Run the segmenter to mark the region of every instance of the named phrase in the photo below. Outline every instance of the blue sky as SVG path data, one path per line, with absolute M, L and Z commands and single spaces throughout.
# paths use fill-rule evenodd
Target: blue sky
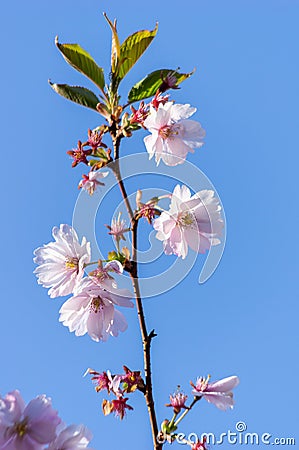
M 226 414 L 203 402 L 185 421 L 181 431 L 200 433 L 204 431 L 224 432 L 235 427 L 237 421 L 245 421 L 250 432 L 270 433 L 275 437 L 296 437 L 298 392 L 294 386 L 298 377 L 298 181 L 298 24 L 299 4 L 296 0 L 232 1 L 190 1 L 185 5 L 175 1 L 168 3 L 152 0 L 145 13 L 145 4 L 132 0 L 126 2 L 88 1 L 75 3 L 70 1 L 45 3 L 30 0 L 25 3 L 10 1 L 2 6 L 2 107 L 1 112 L 3 169 L 2 178 L 2 301 L 0 394 L 16 388 L 20 389 L 26 401 L 41 393 L 48 393 L 66 423 L 85 423 L 94 433 L 93 447 L 98 450 L 123 446 L 135 449 L 151 445 L 147 414 L 140 394 L 130 400 L 135 409 L 122 423 L 100 413 L 102 397 L 82 375 L 87 367 L 118 372 L 124 364 L 136 370 L 141 368 L 142 356 L 135 309 L 128 312 L 129 330 L 117 339 L 112 338 L 105 344 L 94 343 L 87 337 L 77 338 L 58 322 L 58 311 L 63 299 L 48 299 L 47 291 L 36 284 L 32 259 L 33 249 L 51 240 L 51 226 L 71 222 L 78 191 L 76 186 L 81 176 L 81 169 L 71 170 L 70 161 L 65 152 L 86 136 L 86 130 L 99 125 L 99 117 L 95 113 L 63 100 L 52 92 L 46 81 L 90 85 L 65 63 L 54 46 L 54 37 L 58 34 L 61 42 L 78 42 L 90 52 L 107 73 L 109 64 L 110 33 L 101 13 L 105 10 L 110 18 L 117 17 L 121 39 L 140 28 L 152 29 L 159 21 L 159 32 L 152 45 L 123 83 L 122 96 L 136 82 L 150 71 L 164 67 L 181 67 L 182 71 L 198 70 L 172 96 L 177 102 L 190 103 L 198 108 L 195 119 L 200 121 L 207 131 L 206 145 L 187 158 L 212 180 L 224 204 L 227 220 L 227 243 L 220 267 L 207 283 L 199 286 L 197 279 L 204 257 L 199 257 L 189 274 L 174 290 L 144 302 L 149 329 L 154 328 L 158 335 L 153 344 L 154 389 L 159 422 L 170 415 L 164 405 L 178 383 L 188 393 L 190 380 L 210 372 L 214 379 L 234 374 L 239 375 L 241 382 L 235 393 L 236 408 Z M 124 148 L 125 153 L 145 151 L 141 131 Z M 110 219 L 108 206 L 97 218 L 97 233 L 106 233 L 103 225 Z M 150 183 L 141 179 L 143 186 L 127 183 L 131 192 Z M 111 203 L 120 201 L 114 190 L 111 195 Z M 170 190 L 176 184 L 167 181 Z

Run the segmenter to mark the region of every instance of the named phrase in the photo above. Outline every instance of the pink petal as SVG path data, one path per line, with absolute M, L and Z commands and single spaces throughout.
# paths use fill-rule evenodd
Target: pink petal
M 237 376 L 231 376 L 215 382 L 209 383 L 205 391 L 206 392 L 228 392 L 230 391 L 238 385 L 240 380 Z
M 181 128 L 180 137 L 189 145 L 193 148 L 198 148 L 202 146 L 203 144 L 203 139 L 205 136 L 205 130 L 202 128 L 200 123 L 196 121 L 190 120 L 184 120 L 180 121 Z
M 195 113 L 197 109 L 195 107 L 191 107 L 190 104 L 173 104 L 171 110 L 171 119 L 175 122 L 179 121 L 180 120 L 189 118 L 189 117 Z
M 119 333 L 119 331 L 123 332 L 127 329 L 128 325 L 126 320 L 124 316 L 120 311 L 116 310 L 114 312 L 113 322 L 110 327 L 109 331 L 112 336 L 117 337 Z
M 210 240 L 205 236 L 199 233 L 197 229 L 195 228 L 188 228 L 184 230 L 184 236 L 189 246 L 195 251 L 202 254 L 206 252 L 206 250 L 210 249 L 211 245 Z
M 221 395 L 223 394 L 217 393 L 219 394 L 215 393 L 207 394 L 205 393 L 203 396 L 208 402 L 213 404 L 218 408 L 221 410 L 226 410 L 230 408 L 233 408 L 234 402 L 232 394 L 231 395 L 227 394 Z

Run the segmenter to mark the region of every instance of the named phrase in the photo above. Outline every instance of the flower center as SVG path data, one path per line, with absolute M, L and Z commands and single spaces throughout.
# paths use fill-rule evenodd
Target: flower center
M 208 385 L 209 381 L 211 377 L 209 374 L 206 378 L 202 377 L 200 377 L 196 385 L 196 389 L 199 391 L 205 391 Z
M 26 417 L 23 421 L 16 423 L 13 429 L 13 433 L 18 435 L 18 436 L 22 438 L 26 433 L 27 429 L 27 420 Z
M 180 225 L 184 227 L 189 227 L 194 224 L 194 219 L 193 215 L 189 212 L 185 212 L 180 215 L 179 216 L 177 222 Z
M 103 310 L 104 306 L 103 300 L 98 296 L 98 297 L 93 298 L 90 307 L 90 311 L 97 313 L 102 310 Z
M 163 140 L 167 139 L 172 136 L 177 135 L 178 135 L 179 131 L 176 126 L 172 125 L 173 126 L 165 125 L 159 129 L 159 135 Z
M 65 265 L 66 269 L 70 269 L 71 270 L 76 269 L 78 272 L 78 265 L 79 261 L 78 258 L 74 257 L 67 257 L 65 261 Z

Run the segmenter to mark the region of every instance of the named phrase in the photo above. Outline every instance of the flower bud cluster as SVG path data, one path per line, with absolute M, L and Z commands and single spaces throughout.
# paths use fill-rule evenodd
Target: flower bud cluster
M 124 394 L 130 394 L 138 390 L 144 393 L 145 391 L 145 385 L 140 373 L 140 371 L 131 371 L 128 367 L 124 366 L 124 374 L 120 374 L 112 375 L 110 371 L 100 373 L 92 369 L 88 369 L 87 371 L 92 377 L 92 381 L 96 384 L 95 388 L 96 392 L 107 391 L 107 393 L 115 396 L 115 399 L 111 400 L 104 399 L 102 403 L 102 408 L 104 415 L 108 415 L 114 413 L 117 418 L 123 419 L 126 413 L 126 410 L 133 410 L 133 407 L 127 404 L 128 398 Z
M 105 184 L 100 180 L 108 175 L 108 172 L 101 172 L 98 170 L 104 167 L 111 161 L 111 151 L 102 140 L 103 136 L 108 130 L 107 126 L 104 125 L 93 130 L 88 129 L 88 137 L 87 141 L 83 143 L 79 140 L 76 148 L 66 152 L 73 158 L 72 167 L 76 167 L 78 164 L 82 163 L 91 167 L 91 168 L 88 174 L 83 174 L 82 179 L 79 183 L 78 188 L 86 190 L 92 196 L 98 186 L 102 186 Z

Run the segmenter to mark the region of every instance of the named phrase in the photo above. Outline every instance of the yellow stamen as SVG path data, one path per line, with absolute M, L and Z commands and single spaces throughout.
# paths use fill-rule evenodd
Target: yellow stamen
M 68 269 L 78 269 L 78 258 L 72 257 L 67 257 L 65 263 L 65 267 Z

